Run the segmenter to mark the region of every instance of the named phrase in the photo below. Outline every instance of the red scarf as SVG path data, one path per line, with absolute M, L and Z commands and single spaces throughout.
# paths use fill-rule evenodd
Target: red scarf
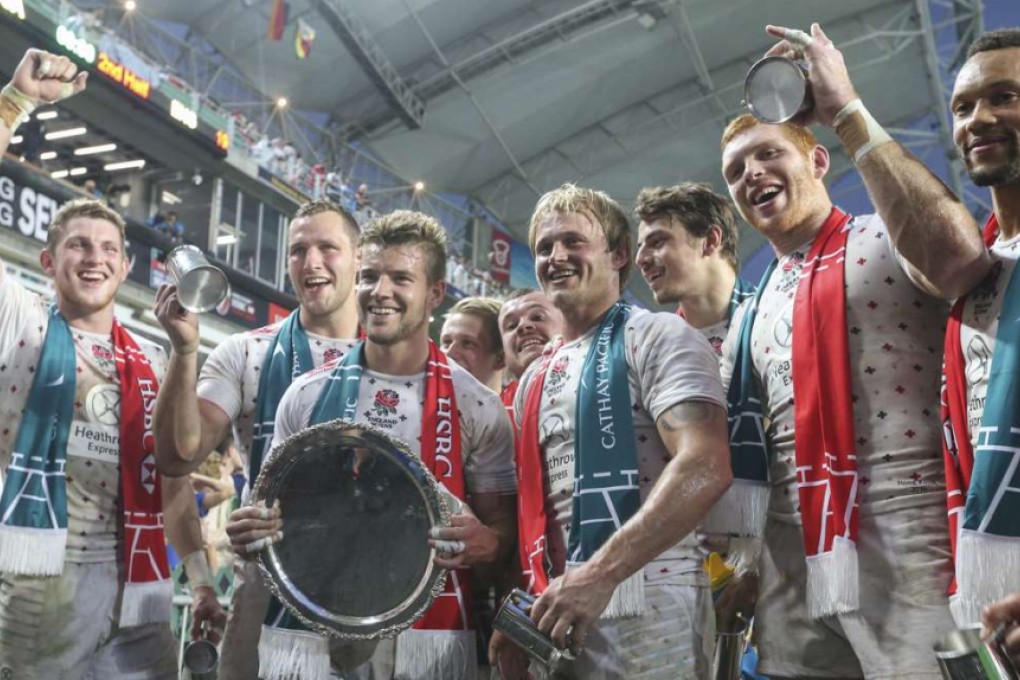
M 834 207 L 815 240 L 804 263 L 794 303 L 793 322 L 793 373 L 795 400 L 795 449 L 804 543 L 808 566 L 808 607 L 812 618 L 858 609 L 858 575 L 855 543 L 858 529 L 858 483 L 846 315 L 845 262 L 850 216 Z
M 421 433 L 421 459 L 425 465 L 448 491 L 462 501 L 466 502 L 466 487 L 463 467 L 460 425 L 451 370 L 445 356 L 435 343 L 430 342 L 425 382 L 424 409 Z M 459 569 L 450 572 L 444 591 L 420 620 L 414 624 L 413 629 L 442 630 L 474 630 L 470 599 L 470 569 Z
M 518 485 L 518 549 L 527 593 L 540 594 L 548 587 L 549 579 L 547 568 L 549 562 L 546 555 L 548 520 L 546 513 L 541 451 L 539 441 L 539 415 L 545 378 L 555 350 L 551 354 L 541 357 L 539 367 L 526 392 L 520 431 L 515 449 Z
M 967 392 L 965 373 L 966 364 L 961 344 L 962 317 L 967 297 L 960 297 L 953 306 L 946 329 L 940 415 L 943 426 L 943 449 L 946 480 L 950 538 L 951 547 L 955 563 L 962 519 L 974 464 L 974 454 L 968 425 Z M 997 238 L 999 229 L 996 217 L 993 213 L 984 226 L 983 236 L 986 247 L 991 247 Z M 958 591 L 955 576 L 948 591 L 952 595 Z
M 513 411 L 516 395 L 519 384 L 519 380 L 513 380 L 505 386 L 501 392 L 501 399 L 511 420 L 511 424 L 514 425 L 514 429 L 516 429 Z
M 165 620 L 169 613 L 172 591 L 164 535 L 161 481 L 155 466 L 152 421 L 158 385 L 149 360 L 130 334 L 116 320 L 113 325 L 114 359 L 120 383 L 121 404 L 120 421 L 120 451 L 122 519 L 124 532 L 123 555 L 126 573 L 126 584 L 123 598 L 120 625 L 126 627 Z

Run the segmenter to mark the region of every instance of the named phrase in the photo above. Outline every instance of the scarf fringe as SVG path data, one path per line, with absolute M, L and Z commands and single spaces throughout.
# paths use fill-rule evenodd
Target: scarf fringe
M 766 520 L 770 488 L 767 483 L 744 479 L 735 479 L 730 487 L 709 511 L 703 522 L 703 529 L 709 533 L 724 533 L 732 536 L 763 537 Z
M 835 536 L 831 551 L 807 557 L 807 599 L 809 616 L 814 619 L 835 614 L 847 613 L 858 610 L 859 594 L 859 571 L 855 542 L 842 536 Z
M 632 618 L 642 616 L 646 610 L 644 575 L 643 568 L 626 579 L 615 589 L 608 605 L 601 617 L 603 619 L 609 619 Z
M 169 578 L 164 580 L 141 582 L 129 582 L 125 584 L 121 608 L 120 627 L 127 628 L 152 623 L 168 621 L 171 613 L 171 603 L 173 595 L 173 582 Z
M 258 647 L 259 663 L 259 677 L 265 680 L 329 680 L 330 674 L 329 642 L 326 638 L 315 633 L 275 628 L 263 625 Z
M 953 615 L 959 625 L 979 624 L 981 620 L 980 614 L 983 607 L 1004 598 L 1020 589 L 1020 538 L 999 536 L 970 530 L 962 530 L 958 539 L 956 561 L 957 592 L 953 605 Z
M 411 629 L 400 634 L 396 640 L 396 648 L 394 680 L 428 680 L 441 678 L 445 680 L 476 680 L 478 665 L 476 647 L 476 636 L 474 631 L 452 631 Z
M 726 559 L 726 563 L 731 566 L 738 575 L 757 570 L 757 566 L 761 556 L 763 545 L 763 538 L 757 537 L 730 536 Z
M 67 533 L 66 529 L 42 529 L 5 525 L 0 527 L 0 573 L 34 576 L 58 576 L 62 574 L 64 565 Z

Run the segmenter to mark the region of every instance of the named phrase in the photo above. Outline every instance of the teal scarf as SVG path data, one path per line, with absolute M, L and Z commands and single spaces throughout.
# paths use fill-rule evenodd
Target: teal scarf
M 583 365 L 576 405 L 577 432 L 575 443 L 575 483 L 568 551 L 572 563 L 585 563 L 640 507 L 638 471 L 625 349 L 625 328 L 631 309 L 626 303 L 617 302 L 605 315 L 597 328 Z
M 276 411 L 283 394 L 295 378 L 313 369 L 313 362 L 307 335 L 300 323 L 299 310 L 293 310 L 270 341 L 260 373 L 248 475 L 249 485 L 253 485 L 273 437 Z
M 738 307 L 747 299 L 755 296 L 756 290 L 753 284 L 739 277 L 736 280 L 732 293 L 727 314 L 727 331 L 730 325 Z
M 732 376 L 727 391 L 727 403 L 731 455 L 734 483 L 705 519 L 704 527 L 707 531 L 742 536 L 761 536 L 763 532 L 769 475 L 769 454 L 763 420 L 760 393 L 754 369 L 751 347 L 752 334 L 761 295 L 778 262 L 774 260 L 766 270 L 755 293 L 751 286 L 739 279 L 732 295 L 755 296 L 740 325 Z
M 76 384 L 76 357 L 73 339 L 69 326 L 54 304 L 50 307 L 50 318 L 39 361 L 16 437 L 0 501 L 0 571 L 46 575 L 59 575 L 62 569 L 67 527 L 66 473 L 65 468 L 67 443 L 73 415 Z

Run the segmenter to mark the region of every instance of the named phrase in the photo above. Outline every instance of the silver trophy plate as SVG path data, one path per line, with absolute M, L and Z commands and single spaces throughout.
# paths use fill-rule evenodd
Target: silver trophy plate
M 260 566 L 268 578 L 270 589 L 298 619 L 312 630 L 346 640 L 368 640 L 394 636 L 420 619 L 445 587 L 446 571 L 433 563 L 435 551 L 427 544 L 431 527 L 449 524 L 450 514 L 446 491 L 405 444 L 367 426 L 337 420 L 304 429 L 287 439 L 264 464 L 253 489 L 253 498 L 271 505 L 279 500 L 283 522 L 283 539 L 260 553 Z

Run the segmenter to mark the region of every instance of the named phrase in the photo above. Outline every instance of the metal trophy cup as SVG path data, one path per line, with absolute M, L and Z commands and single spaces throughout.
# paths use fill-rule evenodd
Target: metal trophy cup
M 304 429 L 284 441 L 264 464 L 253 489 L 252 501 L 279 502 L 284 524 L 284 539 L 261 552 L 258 560 L 273 593 L 308 628 L 343 641 L 372 640 L 394 637 L 421 618 L 444 589 L 448 572 L 434 564 L 435 550 L 428 545 L 430 528 L 449 525 L 452 509 L 444 488 L 406 445 L 368 426 L 336 420 Z
M 190 673 L 193 680 L 203 680 L 207 677 L 211 679 L 218 662 L 218 652 L 216 646 L 205 638 L 187 643 L 184 649 L 183 660 L 184 668 Z
M 940 669 L 945 680 L 1019 680 L 1020 675 L 1003 650 L 1001 644 L 1008 627 L 1002 626 L 986 639 L 982 639 L 979 626 L 975 626 L 951 632 L 939 639 L 934 649 Z
M 746 620 L 738 613 L 733 630 L 728 632 L 717 632 L 715 636 L 716 644 L 713 663 L 713 680 L 741 680 L 741 663 L 748 636 L 748 625 Z
M 178 289 L 177 294 L 180 305 L 189 312 L 202 313 L 214 309 L 229 293 L 229 283 L 224 272 L 210 263 L 201 249 L 192 245 L 182 245 L 173 249 L 167 256 L 165 264 L 168 272 L 177 284 Z
M 772 124 L 784 123 L 811 109 L 814 104 L 805 66 L 784 57 L 770 56 L 762 59 L 751 66 L 745 79 L 744 100 L 750 112 L 761 122 Z
M 537 625 L 532 619 L 528 611 L 535 601 L 534 597 L 519 589 L 513 589 L 503 602 L 493 622 L 494 629 L 499 630 L 520 647 L 533 659 L 541 664 L 548 670 L 550 677 L 556 677 L 557 673 L 576 658 L 568 651 L 557 648 L 550 637 L 538 630 Z

